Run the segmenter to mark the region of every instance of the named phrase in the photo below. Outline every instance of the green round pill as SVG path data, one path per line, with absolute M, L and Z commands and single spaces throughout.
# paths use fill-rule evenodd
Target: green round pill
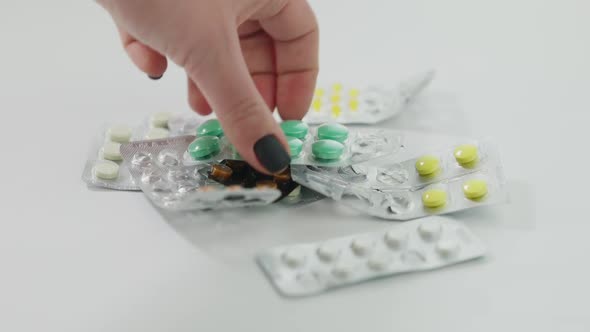
M 215 136 L 219 137 L 223 136 L 223 130 L 218 119 L 210 119 L 201 124 L 197 129 L 197 136 Z
M 192 158 L 196 160 L 205 159 L 212 156 L 220 151 L 220 141 L 218 137 L 212 136 L 204 136 L 196 138 L 188 147 L 188 152 Z
M 317 135 L 318 139 L 323 140 L 325 139 L 337 141 L 342 143 L 347 140 L 349 134 L 349 130 L 345 126 L 338 124 L 325 124 L 320 126 L 317 131 Z
M 301 153 L 303 148 L 303 143 L 299 138 L 287 136 L 288 146 L 289 144 L 290 150 L 290 155 L 293 159 L 294 158 L 298 157 Z
M 285 135 L 288 136 L 300 139 L 304 139 L 308 132 L 309 128 L 307 124 L 301 121 L 297 120 L 288 120 L 281 123 L 280 125 Z
M 344 145 L 341 143 L 333 140 L 325 139 L 323 140 L 318 140 L 312 144 L 312 153 L 315 158 L 323 160 L 335 160 L 339 159 L 342 155 L 344 151 Z

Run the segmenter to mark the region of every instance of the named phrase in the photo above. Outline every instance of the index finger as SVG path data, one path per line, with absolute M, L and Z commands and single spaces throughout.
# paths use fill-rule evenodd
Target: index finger
M 260 23 L 263 29 L 274 39 L 275 47 L 277 78 L 277 86 L 276 99 L 279 112 L 283 119 L 300 119 L 308 112 L 315 87 L 319 66 L 319 31 L 317 21 L 313 12 L 307 1 L 303 0 L 290 0 L 277 14 L 266 18 L 261 18 Z

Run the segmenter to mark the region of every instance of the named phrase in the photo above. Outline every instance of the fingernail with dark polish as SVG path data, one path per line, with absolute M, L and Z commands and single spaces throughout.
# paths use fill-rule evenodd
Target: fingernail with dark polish
M 254 151 L 260 163 L 271 173 L 277 173 L 286 169 L 289 165 L 291 160 L 289 155 L 275 135 L 270 134 L 263 137 L 254 144 Z
M 164 75 L 156 76 L 152 76 L 148 75 L 149 78 L 153 80 L 158 80 L 162 78 L 163 76 Z

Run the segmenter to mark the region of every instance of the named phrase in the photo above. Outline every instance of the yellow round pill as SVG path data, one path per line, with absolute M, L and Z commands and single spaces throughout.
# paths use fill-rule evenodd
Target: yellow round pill
M 473 200 L 477 200 L 483 198 L 488 193 L 488 189 L 487 182 L 483 180 L 479 179 L 475 179 L 467 181 L 463 185 L 463 191 L 466 198 Z
M 423 205 L 428 208 L 437 208 L 441 207 L 445 205 L 447 200 L 447 194 L 444 190 L 438 189 L 432 189 L 424 192 L 422 196 Z
M 422 176 L 426 176 L 431 175 L 437 172 L 440 168 L 440 162 L 438 158 L 434 156 L 423 156 L 416 161 L 415 167 L 418 174 Z
M 472 163 L 478 159 L 478 150 L 477 146 L 470 144 L 465 144 L 457 147 L 454 151 L 454 155 L 457 162 L 461 165 L 466 165 Z

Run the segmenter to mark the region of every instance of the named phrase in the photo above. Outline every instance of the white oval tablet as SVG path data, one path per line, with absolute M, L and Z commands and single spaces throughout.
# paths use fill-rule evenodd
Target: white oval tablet
M 323 243 L 317 250 L 317 255 L 320 260 L 327 263 L 332 262 L 338 257 L 340 253 L 340 249 L 338 245 L 334 243 Z
M 438 238 L 441 232 L 442 228 L 440 222 L 436 221 L 427 221 L 423 223 L 419 226 L 418 230 L 422 238 L 427 241 L 432 241 Z
M 123 159 L 121 154 L 120 151 L 121 144 L 120 143 L 112 142 L 107 142 L 103 145 L 102 150 L 102 154 L 103 158 L 108 160 L 115 161 L 120 161 Z
M 362 256 L 366 255 L 369 251 L 371 251 L 374 245 L 374 241 L 370 239 L 365 237 L 361 237 L 353 240 L 350 246 L 355 255 L 360 256 Z
M 130 141 L 132 136 L 132 130 L 129 126 L 121 125 L 116 125 L 118 126 L 114 126 L 109 129 L 107 134 L 109 139 L 114 142 L 121 143 L 126 143 Z
M 380 253 L 372 256 L 367 260 L 367 266 L 371 269 L 376 271 L 380 271 L 385 270 L 392 262 L 392 256 L 384 253 Z
M 345 264 L 338 264 L 331 271 L 334 276 L 341 279 L 345 279 L 351 275 L 353 271 L 353 267 L 351 265 Z
M 109 161 L 102 161 L 97 163 L 94 167 L 94 173 L 96 177 L 105 180 L 113 180 L 119 177 L 119 167 L 116 163 Z
M 168 137 L 170 132 L 166 129 L 162 128 L 150 128 L 146 134 L 145 138 L 149 140 L 159 139 L 163 139 Z
M 171 115 L 171 113 L 167 112 L 160 112 L 153 114 L 150 119 L 150 123 L 152 127 L 161 128 L 168 128 L 168 123 L 170 119 Z
M 451 258 L 455 256 L 458 252 L 460 248 L 458 241 L 454 240 L 441 240 L 437 243 L 436 247 L 436 251 L 440 254 L 439 255 L 445 258 Z
M 287 265 L 292 268 L 296 268 L 304 264 L 306 258 L 304 250 L 300 250 L 296 248 L 293 248 L 288 250 L 282 255 L 283 262 Z
M 385 234 L 384 240 L 388 247 L 394 250 L 398 250 L 402 248 L 404 245 L 407 239 L 407 234 L 405 231 L 397 230 L 391 230 Z

